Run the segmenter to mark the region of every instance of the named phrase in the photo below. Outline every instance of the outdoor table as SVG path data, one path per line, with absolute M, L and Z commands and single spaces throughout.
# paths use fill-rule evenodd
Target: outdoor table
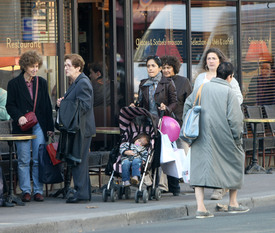
M 36 135 L 26 134 L 1 134 L 0 137 L 0 141 L 7 141 L 9 146 L 9 180 L 10 178 L 9 187 L 9 193 L 7 197 L 7 202 L 10 203 L 15 203 L 22 206 L 26 205 L 21 201 L 21 199 L 14 195 L 14 191 L 12 183 L 13 175 L 12 156 L 13 151 L 12 150 L 13 142 L 16 141 L 22 141 L 26 140 L 35 139 L 36 137 Z
M 257 150 L 256 146 L 257 132 L 256 134 L 257 129 L 257 127 L 256 129 L 258 123 L 266 123 L 275 122 L 275 119 L 265 118 L 246 118 L 242 121 L 246 122 L 251 123 L 254 125 L 253 136 L 253 151 L 252 164 L 249 165 L 246 169 L 246 174 L 254 174 L 267 173 L 267 171 L 261 166 L 258 164 L 258 160 L 256 154 L 256 150 Z M 270 172 L 268 172 L 268 173 L 272 173 Z
M 120 130 L 119 127 L 96 127 L 96 133 L 103 134 L 120 134 Z
M 112 135 L 113 141 L 114 142 L 118 141 L 117 140 L 116 136 L 120 134 L 120 130 L 119 127 L 96 127 L 96 133 L 99 134 L 104 134 L 104 147 L 107 148 L 107 135 Z

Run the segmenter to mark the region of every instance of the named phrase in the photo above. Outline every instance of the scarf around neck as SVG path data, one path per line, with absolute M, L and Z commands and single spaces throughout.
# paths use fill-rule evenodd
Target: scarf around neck
M 162 77 L 162 73 L 160 72 L 154 77 L 148 77 L 147 81 L 142 85 L 145 86 L 150 86 L 154 84 L 155 85 L 157 85 L 160 81 Z

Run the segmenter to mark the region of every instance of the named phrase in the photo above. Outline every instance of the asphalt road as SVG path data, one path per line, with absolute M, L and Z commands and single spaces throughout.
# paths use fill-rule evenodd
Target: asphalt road
M 254 208 L 250 211 L 246 213 L 239 214 L 219 213 L 215 213 L 215 218 L 203 219 L 196 219 L 193 217 L 188 217 L 180 219 L 176 219 L 171 221 L 152 223 L 140 225 L 132 225 L 127 227 L 111 229 L 101 230 L 95 232 L 108 233 L 139 233 L 143 232 L 156 233 L 198 233 L 211 233 L 215 232 L 232 233 L 275 233 L 275 206 L 274 202 L 272 206 Z

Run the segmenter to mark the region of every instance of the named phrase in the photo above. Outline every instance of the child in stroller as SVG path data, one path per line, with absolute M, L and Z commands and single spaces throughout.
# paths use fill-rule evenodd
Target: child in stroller
M 130 186 L 125 186 L 129 182 L 130 178 L 130 168 L 124 169 L 129 172 L 129 174 L 126 178 L 122 180 L 122 168 L 121 157 L 126 155 L 120 152 L 120 147 L 126 146 L 126 150 L 132 149 L 128 147 L 134 143 L 139 135 L 147 134 L 149 142 L 146 148 L 147 155 L 145 156 L 143 161 L 145 161 L 144 166 L 142 166 L 141 173 L 133 174 L 132 181 L 134 184 L 138 180 L 138 188 L 135 194 L 135 200 L 137 204 L 141 198 L 145 204 L 150 198 L 150 201 L 153 197 L 157 200 L 159 200 L 161 196 L 161 192 L 157 185 L 158 181 L 157 175 L 160 164 L 160 136 L 157 127 L 158 119 L 153 116 L 150 112 L 145 109 L 137 107 L 123 107 L 120 111 L 119 117 L 120 139 L 118 144 L 113 149 L 110 154 L 109 160 L 105 172 L 105 174 L 110 176 L 109 182 L 102 191 L 102 198 L 105 203 L 110 195 L 112 203 L 118 199 L 122 199 L 122 197 L 125 193 L 125 199 L 129 199 L 131 193 Z M 124 187 L 119 183 L 124 181 Z M 140 181 L 136 178 L 140 175 Z M 144 178 L 150 176 L 150 179 Z M 137 180 L 133 182 L 133 178 Z
M 138 185 L 141 171 L 141 167 L 142 163 L 144 165 L 146 161 L 148 156 L 148 152 L 147 150 L 150 143 L 150 139 L 148 135 L 145 133 L 141 133 L 133 139 L 131 143 L 127 142 L 122 143 L 120 146 L 121 161 L 122 171 L 122 185 L 126 187 L 131 185 L 130 184 L 130 168 L 132 171 L 131 184 L 134 185 Z

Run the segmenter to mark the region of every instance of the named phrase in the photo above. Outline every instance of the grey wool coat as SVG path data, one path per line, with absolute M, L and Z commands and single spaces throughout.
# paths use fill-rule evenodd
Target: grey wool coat
M 190 185 L 213 188 L 219 188 L 240 189 L 243 183 L 244 169 L 244 152 L 241 143 L 243 124 L 243 115 L 237 97 L 234 93 L 229 83 L 225 80 L 218 78 L 214 78 L 209 83 L 205 83 L 202 89 L 201 98 L 200 132 L 196 141 L 192 144 L 191 151 L 191 164 Z M 187 99 L 184 106 L 184 118 L 188 110 L 192 107 L 198 88 L 191 93 L 191 94 Z

